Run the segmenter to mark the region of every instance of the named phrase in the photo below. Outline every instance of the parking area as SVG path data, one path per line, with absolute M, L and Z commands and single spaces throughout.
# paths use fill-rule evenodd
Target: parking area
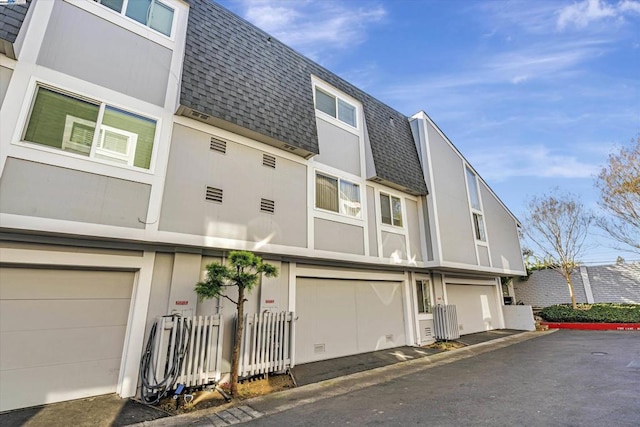
M 269 426 L 349 424 L 360 425 L 493 425 L 546 426 L 640 426 L 640 333 L 628 331 L 582 331 L 562 330 L 554 333 L 482 354 L 420 371 L 353 392 L 325 399 L 255 420 L 253 424 Z M 268 408 L 262 408 L 259 403 L 252 406 L 268 414 Z

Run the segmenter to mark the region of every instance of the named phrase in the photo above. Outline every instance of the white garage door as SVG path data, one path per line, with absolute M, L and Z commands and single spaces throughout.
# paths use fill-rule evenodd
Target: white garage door
M 448 303 L 456 305 L 456 311 L 461 335 L 485 331 L 495 329 L 500 327 L 499 313 L 496 301 L 496 286 L 462 285 L 464 284 L 446 284 Z
M 115 392 L 119 373 L 134 278 L 134 272 L 66 270 L 14 268 L 0 268 L 0 411 Z
M 397 282 L 357 281 L 299 278 L 297 282 L 296 299 L 296 314 L 298 318 L 296 325 L 296 364 L 401 346 L 406 344 L 402 298 L 402 284 Z

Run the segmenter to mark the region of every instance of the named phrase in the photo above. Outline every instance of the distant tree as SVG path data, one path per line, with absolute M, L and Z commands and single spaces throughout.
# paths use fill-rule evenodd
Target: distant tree
M 576 196 L 569 193 L 561 193 L 556 189 L 551 194 L 542 196 L 535 196 L 527 203 L 527 212 L 524 223 L 524 233 L 530 242 L 536 246 L 540 253 L 544 254 L 544 262 L 545 266 L 558 272 L 563 276 L 567 283 L 573 308 L 576 304 L 571 275 L 578 265 L 578 260 L 581 255 L 583 246 L 593 220 L 593 215 L 587 211 L 581 201 Z
M 599 204 L 609 216 L 605 217 L 599 217 L 596 222 L 598 226 L 604 230 L 614 239 L 624 245 L 620 249 L 629 249 L 634 252 L 640 253 L 640 136 L 628 147 L 622 147 L 610 155 L 606 164 L 596 179 L 596 186 L 600 192 Z
M 231 395 L 237 398 L 238 392 L 239 356 L 244 324 L 244 303 L 248 300 L 244 297 L 258 284 L 262 274 L 268 277 L 277 277 L 278 271 L 276 267 L 263 261 L 261 257 L 247 251 L 230 251 L 228 259 L 228 266 L 216 263 L 206 265 L 207 275 L 205 280 L 196 284 L 195 291 L 200 300 L 220 297 L 224 297 L 237 306 L 237 320 L 232 357 L 231 376 Z M 230 287 L 236 287 L 238 292 L 237 301 L 226 295 L 226 290 Z

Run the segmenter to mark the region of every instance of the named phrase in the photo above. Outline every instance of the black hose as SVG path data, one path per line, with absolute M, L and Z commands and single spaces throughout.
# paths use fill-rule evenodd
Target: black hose
M 182 322 L 179 321 L 180 315 L 176 314 L 167 317 L 172 317 L 173 328 L 176 328 L 175 337 L 175 344 L 172 351 L 168 346 L 165 368 L 166 375 L 161 379 L 156 378 L 156 370 L 158 361 L 154 359 L 154 354 L 153 354 L 158 326 L 160 319 L 156 320 L 150 331 L 144 353 L 141 359 L 140 371 L 142 387 L 141 388 L 141 398 L 143 402 L 150 405 L 154 405 L 158 403 L 173 390 L 181 371 L 183 362 L 188 349 L 191 327 L 189 320 L 185 318 Z

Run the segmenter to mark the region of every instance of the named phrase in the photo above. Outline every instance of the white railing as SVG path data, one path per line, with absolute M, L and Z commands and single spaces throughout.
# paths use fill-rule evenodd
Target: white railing
M 439 340 L 451 340 L 460 338 L 459 328 L 457 318 L 456 305 L 442 305 L 441 304 L 433 306 L 434 331 L 433 336 Z
M 261 314 L 244 315 L 244 332 L 240 351 L 239 370 L 239 377 L 245 377 L 274 372 L 284 371 L 291 367 L 293 346 L 294 328 L 294 312 L 266 312 Z
M 184 352 L 181 369 L 177 374 L 176 385 L 181 384 L 187 387 L 193 387 L 206 385 L 219 382 L 221 375 L 223 332 L 221 315 L 211 315 L 209 316 L 175 317 L 158 317 L 159 335 L 156 339 L 154 351 L 155 357 L 155 378 L 164 378 L 175 369 L 177 361 L 175 357 L 169 356 Z M 185 348 L 175 348 L 181 345 Z

